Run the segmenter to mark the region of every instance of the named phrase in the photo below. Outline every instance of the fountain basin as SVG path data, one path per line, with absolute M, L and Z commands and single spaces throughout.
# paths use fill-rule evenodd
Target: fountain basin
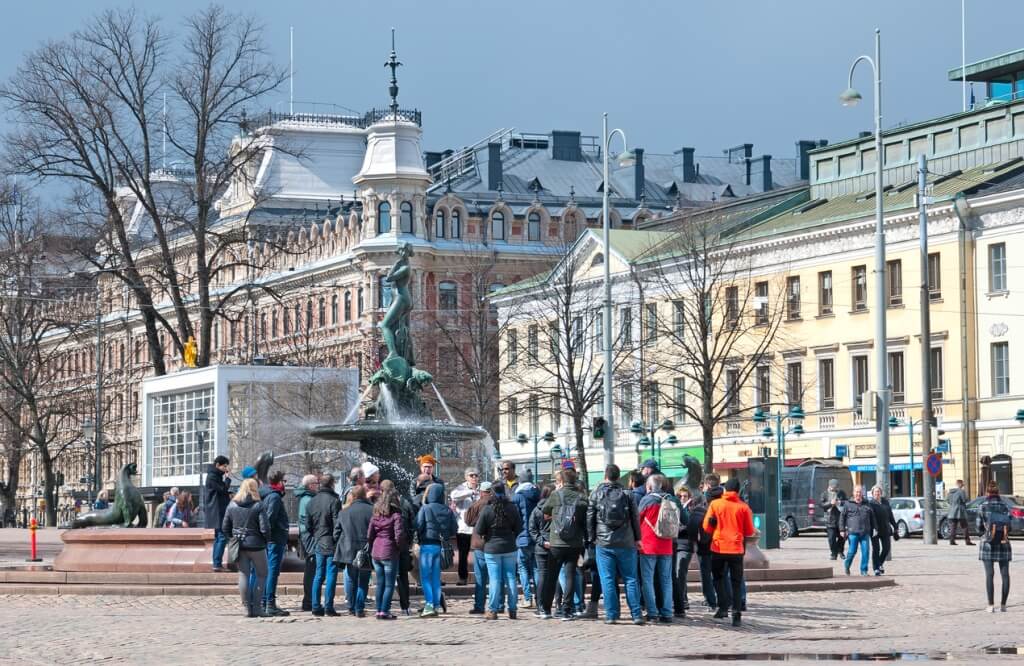
M 467 441 L 479 441 L 488 435 L 483 428 L 476 426 L 467 426 L 438 421 L 430 422 L 418 422 L 394 424 L 377 421 L 364 420 L 349 424 L 327 425 L 317 426 L 311 429 L 310 434 L 318 439 L 361 442 L 391 441 L 409 443 L 414 446 L 418 444 L 424 447 L 431 446 L 436 442 Z

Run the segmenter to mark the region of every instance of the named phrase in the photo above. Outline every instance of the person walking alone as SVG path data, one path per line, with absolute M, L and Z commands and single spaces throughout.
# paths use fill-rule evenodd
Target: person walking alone
M 237 563 L 239 592 L 248 617 L 270 617 L 262 607 L 263 589 L 267 573 L 267 561 L 266 550 L 270 532 L 270 525 L 259 497 L 258 485 L 255 479 L 246 479 L 226 509 L 221 527 L 224 533 L 240 540 L 239 552 Z M 249 576 L 254 573 L 252 583 Z
M 399 564 L 400 549 L 404 538 L 402 510 L 398 494 L 392 482 L 386 479 L 381 485 L 379 496 L 373 508 L 373 517 L 369 525 L 367 538 L 376 574 L 376 620 L 392 620 L 397 619 L 390 611 Z
M 438 483 L 433 483 L 426 487 L 423 502 L 416 517 L 416 529 L 420 547 L 420 577 L 425 599 L 425 605 L 419 616 L 425 618 L 437 617 L 442 601 L 441 578 L 441 559 L 442 544 L 454 536 L 458 528 L 457 521 L 454 513 L 444 502 L 444 486 Z
M 315 572 L 313 582 L 312 614 L 317 617 L 330 616 L 339 616 L 334 607 L 337 572 L 335 561 L 335 522 L 342 503 L 334 489 L 335 480 L 332 474 L 326 474 L 321 477 L 318 494 L 311 500 L 307 508 L 306 526 L 314 545 L 315 561 Z
M 898 540 L 897 526 L 888 499 L 883 497 L 881 487 L 876 485 L 871 490 L 871 499 L 868 503 L 874 514 L 875 530 L 871 540 L 872 562 L 875 576 L 880 576 L 885 573 L 884 565 L 889 556 L 891 549 L 891 543 L 893 539 Z
M 745 538 L 755 535 L 752 513 L 748 505 L 741 501 L 738 494 L 740 486 L 738 480 L 733 478 L 726 482 L 722 496 L 711 502 L 705 515 L 702 528 L 711 534 L 712 570 L 717 595 L 718 609 L 714 616 L 719 619 L 727 617 L 730 604 L 732 609 L 732 626 L 739 626 L 741 622 L 741 610 L 743 606 L 743 559 L 745 551 Z M 731 600 L 727 598 L 725 580 L 727 574 L 730 579 Z
M 508 617 L 513 620 L 517 618 L 517 559 L 518 549 L 515 542 L 523 527 L 518 508 L 506 498 L 507 484 L 498 480 L 492 484 L 493 495 L 481 511 L 475 525 L 473 538 L 483 542 L 483 553 L 487 567 L 489 583 L 488 608 L 485 619 L 496 620 L 500 609 L 507 600 Z
M 994 565 L 998 564 L 1001 581 L 1000 612 L 1006 612 L 1010 585 L 1009 564 L 1012 559 L 1012 552 L 1009 536 L 1009 530 L 1011 519 L 1008 508 L 1002 499 L 997 484 L 993 479 L 986 484 L 986 499 L 980 504 L 977 517 L 976 526 L 982 535 L 979 547 L 979 558 L 983 563 L 985 574 L 985 582 L 988 606 L 987 611 L 991 613 L 995 611 L 994 596 Z
M 966 545 L 970 546 L 974 545 L 970 538 L 968 526 L 966 505 L 969 498 L 968 498 L 963 480 L 956 480 L 956 487 L 949 494 L 947 498 L 949 504 L 949 508 L 947 512 L 947 520 L 950 530 L 950 545 L 956 545 L 956 537 L 958 528 L 962 527 Z
M 840 514 L 840 536 L 847 540 L 847 553 L 844 563 L 844 572 L 850 576 L 850 568 L 858 548 L 860 551 L 860 571 L 862 576 L 868 576 L 868 554 L 869 542 L 876 532 L 875 515 L 865 500 L 863 486 L 857 484 L 853 491 L 853 499 L 846 502 Z

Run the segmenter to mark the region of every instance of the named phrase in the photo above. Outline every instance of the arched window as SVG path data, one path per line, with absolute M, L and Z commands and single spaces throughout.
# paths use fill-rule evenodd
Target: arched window
M 390 204 L 385 201 L 378 204 L 378 217 L 377 230 L 379 234 L 387 233 L 391 231 Z
M 337 294 L 332 295 L 331 308 L 331 325 L 337 325 L 339 316 L 338 311 L 338 298 Z
M 541 240 L 541 217 L 539 213 L 535 211 L 530 213 L 528 216 L 528 241 L 537 241 Z
M 389 307 L 391 304 L 393 296 L 391 283 L 386 281 L 385 276 L 380 276 L 378 279 L 378 307 L 383 309 Z
M 412 204 L 409 202 L 403 202 L 400 206 L 400 233 L 413 233 L 413 213 Z
M 491 224 L 491 240 L 505 240 L 505 221 L 504 214 L 500 212 L 496 212 L 492 215 Z
M 318 304 L 318 324 L 322 329 L 326 324 L 326 302 L 324 297 L 320 297 Z
M 301 317 L 301 307 L 297 302 L 294 306 L 294 328 L 296 333 L 301 331 L 302 318 Z
M 451 214 L 451 222 L 449 231 L 450 233 L 450 238 L 457 239 L 461 237 L 461 215 L 459 210 L 453 210 Z
M 444 209 L 438 209 L 435 218 L 435 227 L 434 234 L 435 238 L 445 238 L 445 222 L 446 224 Z
M 458 287 L 456 282 L 450 281 L 444 281 L 439 283 L 439 297 L 438 308 L 441 310 L 456 310 L 458 307 Z
M 364 309 L 364 288 L 359 286 L 357 293 L 357 316 L 362 316 Z
M 343 312 L 344 310 L 344 319 L 346 322 L 351 321 L 352 315 L 352 296 L 350 291 L 346 291 L 344 295 Z
M 277 339 L 279 332 L 279 317 L 276 308 L 271 315 L 271 338 Z
M 564 225 L 564 232 L 565 240 L 574 241 L 577 236 L 577 218 L 575 214 L 570 214 L 563 219 Z
M 307 332 L 313 328 L 313 303 L 311 299 L 308 299 L 306 305 L 306 314 L 305 325 Z

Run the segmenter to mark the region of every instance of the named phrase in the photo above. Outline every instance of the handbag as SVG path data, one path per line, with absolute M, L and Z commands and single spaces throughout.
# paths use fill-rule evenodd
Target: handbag
M 353 559 L 352 565 L 358 569 L 371 569 L 371 557 L 369 544 L 367 543 L 356 553 Z
M 225 555 L 226 559 L 229 564 L 236 564 L 239 558 L 241 544 L 242 538 L 233 534 L 231 538 L 228 541 L 226 546 Z

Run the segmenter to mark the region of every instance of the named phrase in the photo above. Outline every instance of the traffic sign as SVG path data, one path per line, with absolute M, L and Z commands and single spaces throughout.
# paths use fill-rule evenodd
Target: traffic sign
M 940 474 L 942 467 L 942 461 L 941 454 L 932 452 L 928 457 L 926 461 L 926 467 L 929 473 L 932 477 L 936 477 Z

